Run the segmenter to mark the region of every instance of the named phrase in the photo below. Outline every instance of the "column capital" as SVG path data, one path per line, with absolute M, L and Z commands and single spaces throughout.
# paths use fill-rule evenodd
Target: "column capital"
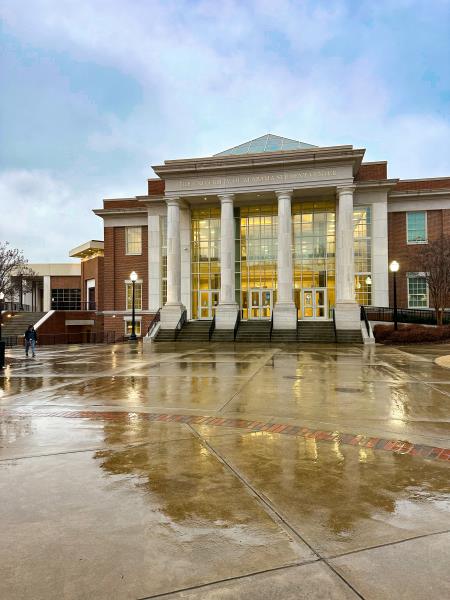
M 222 205 L 223 204 L 228 203 L 232 203 L 234 202 L 235 194 L 233 193 L 222 193 L 224 194 L 219 194 L 217 195 Z
M 182 202 L 180 198 L 181 197 L 165 197 L 164 200 L 168 206 L 176 206 L 180 207 L 182 206 Z
M 341 186 L 337 186 L 337 193 L 340 197 L 341 194 L 353 194 L 356 188 L 356 185 L 345 185 Z
M 285 190 L 276 190 L 275 193 L 278 199 L 280 198 L 287 197 L 290 199 L 292 198 L 293 192 L 295 190 L 291 189 L 287 189 Z

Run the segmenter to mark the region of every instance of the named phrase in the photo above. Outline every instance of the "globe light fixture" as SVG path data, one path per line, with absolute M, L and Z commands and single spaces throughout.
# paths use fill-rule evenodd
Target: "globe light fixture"
M 132 319 L 131 330 L 130 341 L 136 341 L 137 337 L 135 331 L 135 284 L 138 278 L 137 272 L 133 271 L 130 274 L 130 279 L 132 283 Z
M 371 276 L 367 276 L 365 280 L 365 282 L 367 285 L 371 285 L 372 283 L 372 281 Z
M 390 264 L 390 268 L 391 272 L 395 273 L 399 271 L 400 266 L 398 262 L 395 260 L 393 260 Z

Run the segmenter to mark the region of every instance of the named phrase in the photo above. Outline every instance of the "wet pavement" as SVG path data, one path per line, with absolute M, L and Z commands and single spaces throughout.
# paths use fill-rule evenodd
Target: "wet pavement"
M 450 345 L 404 347 L 207 345 L 160 344 L 144 351 L 140 345 L 50 347 L 39 350 L 37 358 L 26 360 L 18 350 L 10 351 L 0 387 L 0 599 L 141 599 L 147 598 L 208 599 L 258 599 L 449 598 L 450 586 L 450 371 L 439 358 L 450 354 Z

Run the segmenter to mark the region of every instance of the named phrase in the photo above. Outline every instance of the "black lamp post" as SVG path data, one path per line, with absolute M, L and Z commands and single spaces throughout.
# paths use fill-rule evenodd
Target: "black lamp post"
M 398 271 L 400 266 L 398 262 L 394 260 L 390 265 L 390 269 L 393 274 L 393 297 L 394 309 L 393 313 L 394 325 L 394 330 L 398 330 L 397 311 L 397 295 L 396 274 Z
M 137 337 L 135 331 L 135 284 L 138 277 L 137 273 L 134 270 L 130 275 L 130 279 L 132 283 L 132 327 L 131 334 L 129 339 L 133 341 L 137 340 Z
M 4 309 L 4 293 L 0 291 L 0 368 L 1 370 L 4 366 L 5 360 L 5 343 L 2 339 L 2 325 L 3 323 L 2 312 Z

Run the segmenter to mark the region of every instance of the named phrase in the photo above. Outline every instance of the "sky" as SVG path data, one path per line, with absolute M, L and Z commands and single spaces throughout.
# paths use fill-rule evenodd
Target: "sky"
M 389 177 L 412 178 L 450 176 L 450 0 L 96 0 L 0 0 L 0 238 L 23 250 L 30 262 L 68 262 L 68 250 L 90 239 L 102 239 L 102 222 L 91 210 L 102 206 L 103 197 L 130 197 L 146 193 L 146 179 L 154 175 L 150 167 L 169 159 L 210 155 L 269 132 L 320 146 L 350 144 L 367 149 L 365 160 L 388 160 Z

